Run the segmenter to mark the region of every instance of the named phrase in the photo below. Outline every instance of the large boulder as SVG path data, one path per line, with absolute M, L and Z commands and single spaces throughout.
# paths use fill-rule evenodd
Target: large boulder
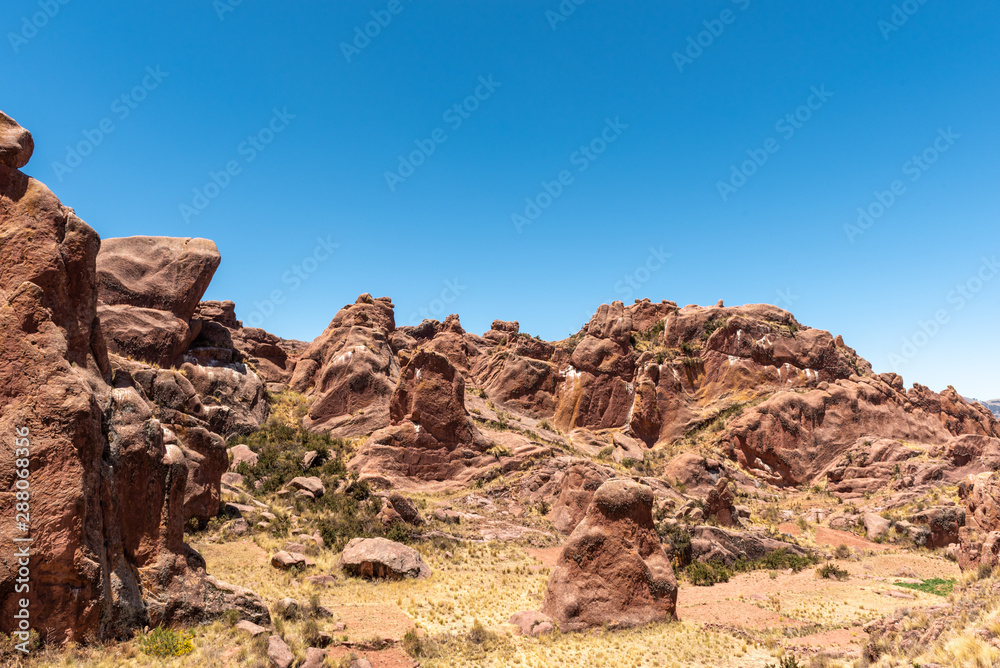
M 165 442 L 164 430 L 134 386 L 112 387 L 111 365 L 97 317 L 97 255 L 101 243 L 98 235 L 39 182 L 12 168 L 30 155 L 25 132 L 0 115 L 0 304 L 0 433 L 19 436 L 30 460 L 31 520 L 31 592 L 15 593 L 18 558 L 11 549 L 0 555 L 0 631 L 11 633 L 21 598 L 27 598 L 35 627 L 51 643 L 127 637 L 146 626 L 207 621 L 231 608 L 256 621 L 267 621 L 267 610 L 258 596 L 214 582 L 205 575 L 203 559 L 183 543 L 188 477 L 195 464 L 181 448 Z M 20 454 L 12 447 L 0 449 L 0 467 L 13 477 Z M 7 545 L 30 534 L 11 523 L 0 526 L 0 542 Z M 13 519 L 17 501 L 13 493 L 0 494 L 0 512 Z
M 29 161 L 34 149 L 34 144 L 30 132 L 22 127 L 13 119 L 0 111 L 0 164 L 17 169 L 24 167 Z
M 614 479 L 604 483 L 596 492 L 584 518 L 570 536 L 549 581 L 542 612 L 556 620 L 562 631 L 575 631 L 597 626 L 628 627 L 675 618 L 677 585 L 669 557 L 661 546 L 652 518 L 653 493 L 650 487 L 627 480 Z
M 214 242 L 204 239 L 137 236 L 133 237 L 107 239 L 103 241 L 97 264 L 100 301 L 107 305 L 120 304 L 169 312 L 185 321 L 191 319 L 199 302 L 221 261 L 221 256 Z
M 344 549 L 340 558 L 340 566 L 347 574 L 370 579 L 397 579 L 410 578 L 421 579 L 431 576 L 431 569 L 423 560 L 419 552 L 404 545 L 382 538 L 355 538 L 350 541 Z

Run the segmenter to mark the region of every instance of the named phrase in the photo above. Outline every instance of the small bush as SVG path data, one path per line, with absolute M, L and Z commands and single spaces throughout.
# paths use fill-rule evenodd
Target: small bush
M 816 571 L 818 576 L 822 578 L 828 579 L 845 580 L 850 576 L 847 570 L 839 567 L 835 564 L 831 563 L 827 563 Z
M 694 561 L 684 571 L 687 578 L 691 584 L 698 586 L 711 586 L 717 583 L 724 582 L 728 582 L 732 574 L 731 570 L 723 564 L 719 562 L 702 562 Z
M 175 630 L 158 627 L 140 638 L 138 643 L 141 651 L 150 656 L 163 658 L 186 655 L 194 650 L 193 640 L 194 632 L 175 631 Z
M 838 559 L 849 559 L 852 555 L 852 550 L 845 544 L 841 544 L 836 547 L 835 553 L 835 557 Z

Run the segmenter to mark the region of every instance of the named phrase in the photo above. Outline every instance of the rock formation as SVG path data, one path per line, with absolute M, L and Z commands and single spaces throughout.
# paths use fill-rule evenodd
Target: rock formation
M 555 620 L 562 631 L 575 631 L 597 626 L 628 627 L 675 618 L 677 585 L 670 560 L 660 543 L 652 518 L 653 492 L 649 487 L 627 480 L 615 479 L 604 483 L 596 492 L 583 520 L 570 535 L 550 579 L 542 612 Z
M 0 433 L 11 439 L 18 430 L 27 430 L 30 454 L 31 591 L 27 594 L 34 627 L 51 642 L 127 636 L 142 626 L 209 619 L 233 608 L 252 620 L 267 621 L 268 613 L 260 599 L 249 592 L 218 583 L 206 576 L 202 559 L 183 543 L 183 528 L 188 519 L 202 515 L 219 485 L 214 466 L 201 464 L 215 455 L 205 440 L 190 441 L 188 452 L 169 440 L 143 397 L 132 387 L 112 387 L 112 368 L 97 312 L 99 236 L 39 182 L 17 171 L 29 159 L 32 145 L 29 134 L 0 113 L 0 256 L 4 260 L 0 278 Z M 24 595 L 14 593 L 15 551 L 7 548 L 0 557 L 0 630 L 11 632 L 15 607 Z M 0 450 L 4 490 L 13 489 L 15 466 L 13 447 Z M 7 522 L 0 530 L 0 540 L 6 547 L 25 534 Z M 14 493 L 0 493 L 0 511 L 14 518 Z

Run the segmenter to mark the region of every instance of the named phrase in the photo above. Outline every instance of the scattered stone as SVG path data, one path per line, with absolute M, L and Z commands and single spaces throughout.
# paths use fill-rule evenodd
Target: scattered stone
M 306 581 L 316 586 L 330 586 L 336 583 L 336 578 L 327 574 L 320 575 L 307 577 Z
M 296 490 L 307 492 L 313 497 L 317 498 L 321 497 L 325 494 L 326 490 L 320 478 L 316 477 L 295 477 L 287 485 Z
M 290 668 L 294 661 L 294 656 L 288 644 L 278 635 L 272 635 L 268 637 L 267 646 L 267 655 L 275 668 Z
M 229 449 L 229 453 L 231 457 L 231 462 L 229 470 L 234 472 L 240 464 L 245 463 L 252 468 L 257 465 L 259 458 L 258 454 L 252 451 L 249 447 L 244 444 L 238 444 Z
M 874 513 L 868 513 L 864 515 L 862 520 L 866 530 L 866 534 L 869 540 L 875 541 L 885 536 L 890 530 L 891 524 L 888 520 Z
M 268 631 L 265 627 L 255 624 L 247 620 L 240 620 L 234 627 L 248 634 L 252 637 L 256 637 Z
M 284 551 L 280 551 L 271 556 L 271 565 L 276 568 L 283 570 L 288 570 L 292 568 L 301 568 L 310 564 L 311 562 L 305 555 L 297 553 L 292 553 Z
M 455 524 L 459 524 L 461 520 L 461 514 L 453 510 L 449 510 L 439 508 L 434 510 L 433 515 L 435 519 L 446 523 Z
M 519 631 L 522 635 L 538 636 L 553 630 L 552 618 L 537 611 L 524 611 L 515 613 L 508 622 L 518 627 Z
M 322 668 L 327 654 L 325 650 L 317 648 L 311 647 L 306 649 L 306 659 L 300 668 Z
M 274 605 L 274 612 L 280 617 L 288 619 L 292 619 L 298 616 L 300 609 L 299 603 L 294 598 L 286 597 L 277 601 Z

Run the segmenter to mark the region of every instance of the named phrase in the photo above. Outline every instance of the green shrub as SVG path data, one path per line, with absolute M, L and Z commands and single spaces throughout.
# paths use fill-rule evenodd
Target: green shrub
M 141 651 L 150 656 L 164 658 L 185 655 L 193 651 L 194 647 L 193 641 L 194 633 L 174 630 L 159 627 L 141 637 L 138 644 Z
M 711 586 L 717 583 L 724 582 L 728 582 L 733 572 L 721 562 L 705 562 L 693 561 L 684 571 L 687 578 L 691 584 L 698 586 Z
M 836 564 L 828 563 L 816 570 L 818 576 L 822 578 L 828 579 L 845 580 L 850 576 L 847 570 L 839 567 Z

